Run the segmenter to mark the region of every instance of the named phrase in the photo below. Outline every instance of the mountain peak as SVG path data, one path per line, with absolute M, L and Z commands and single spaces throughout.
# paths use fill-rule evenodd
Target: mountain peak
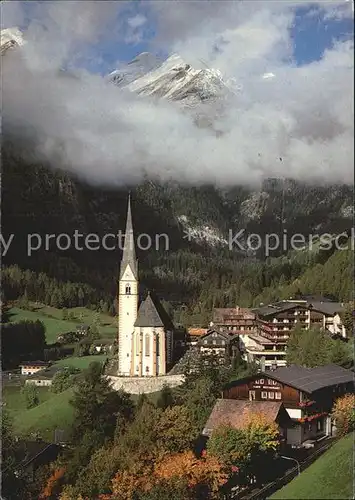
M 175 101 L 179 101 L 188 107 L 192 107 L 202 102 L 224 96 L 228 93 L 229 89 L 223 80 L 221 73 L 217 70 L 211 68 L 195 69 L 178 54 L 176 53 L 171 54 L 164 62 L 152 54 L 145 52 L 140 54 L 123 68 L 115 71 L 108 75 L 108 79 L 117 85 L 125 87 L 130 91 L 142 95 L 160 97 Z
M 137 79 L 156 68 L 161 64 L 161 60 L 154 55 L 148 52 L 143 52 L 138 54 L 134 59 L 127 63 L 122 64 L 122 66 L 112 72 L 108 75 L 107 79 L 116 85 L 121 86 L 126 86 Z
M 3 54 L 10 48 L 13 48 L 17 46 L 21 46 L 25 44 L 24 37 L 23 39 L 23 34 L 20 29 L 16 27 L 6 28 L 1 30 L 0 43 L 0 53 Z

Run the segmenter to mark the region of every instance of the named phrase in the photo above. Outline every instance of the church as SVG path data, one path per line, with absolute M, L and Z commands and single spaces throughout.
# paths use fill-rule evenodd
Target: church
M 118 326 L 118 376 L 124 376 L 153 377 L 165 375 L 173 360 L 173 343 L 174 325 L 158 299 L 150 292 L 138 308 L 139 296 L 138 263 L 136 257 L 130 200 L 129 196 L 123 252 L 120 270 L 118 288 L 118 313 L 119 317 Z

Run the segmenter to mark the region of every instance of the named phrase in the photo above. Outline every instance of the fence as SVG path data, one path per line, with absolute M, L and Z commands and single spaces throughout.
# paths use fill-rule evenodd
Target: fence
M 230 492 L 230 495 L 225 496 L 225 500 L 264 500 L 287 484 L 298 475 L 298 466 L 294 467 L 281 477 L 274 481 L 257 490 L 250 488 L 240 491 Z M 326 444 L 316 450 L 315 452 L 300 463 L 300 470 L 302 471 L 310 465 L 334 443 L 334 439 L 329 439 Z

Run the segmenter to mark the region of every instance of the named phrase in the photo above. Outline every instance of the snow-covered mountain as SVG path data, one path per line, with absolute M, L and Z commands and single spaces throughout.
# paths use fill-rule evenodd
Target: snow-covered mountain
M 194 69 L 177 54 L 173 54 L 164 61 L 160 60 L 151 54 L 147 53 L 142 53 L 131 62 L 125 66 L 111 73 L 108 77 L 109 80 L 116 84 L 140 95 L 153 96 L 159 98 L 165 98 L 174 101 L 178 101 L 185 106 L 191 107 L 207 101 L 210 102 L 224 98 L 230 94 L 231 90 L 218 70 L 206 68 L 200 69 Z
M 123 87 L 131 83 L 150 72 L 157 68 L 164 62 L 154 55 L 147 52 L 143 52 L 136 57 L 131 61 L 120 68 L 114 71 L 108 75 L 107 79 L 116 85 Z
M 0 52 L 2 56 L 8 49 L 13 48 L 24 45 L 25 43 L 22 32 L 16 27 L 11 28 L 1 29 L 0 40 Z

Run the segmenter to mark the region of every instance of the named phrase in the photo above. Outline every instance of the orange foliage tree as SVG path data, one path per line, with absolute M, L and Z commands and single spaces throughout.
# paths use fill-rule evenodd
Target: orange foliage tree
M 198 460 L 190 450 L 182 453 L 174 454 L 165 457 L 159 462 L 155 464 L 154 470 L 154 474 L 158 480 L 160 479 L 169 480 L 173 478 L 178 478 L 186 481 L 190 488 L 195 488 L 199 486 L 205 486 L 211 493 L 217 493 L 220 487 L 227 482 L 228 476 L 224 467 L 219 462 L 216 457 L 207 454 Z
M 47 483 L 43 491 L 40 496 L 40 500 L 45 500 L 43 499 L 49 498 L 55 494 L 55 490 L 59 483 L 61 478 L 63 477 L 65 472 L 65 468 L 63 466 L 62 468 L 56 469 L 53 471 L 52 475 L 48 478 Z
M 335 421 L 337 428 L 338 435 L 342 436 L 351 431 L 355 428 L 355 394 L 346 394 L 336 400 L 332 410 L 332 417 Z
M 233 472 L 237 472 L 241 482 L 248 481 L 250 477 L 261 478 L 266 463 L 270 464 L 270 460 L 274 458 L 279 446 L 279 430 L 276 423 L 268 419 L 265 415 L 257 413 L 243 417 L 237 429 L 226 425 L 215 429 L 208 443 L 207 451 L 228 467 Z
M 132 470 L 117 473 L 112 482 L 112 488 L 113 496 L 110 498 L 118 498 L 121 500 L 132 500 L 135 492 L 147 492 L 162 484 L 176 483 L 182 484 L 188 487 L 192 498 L 194 498 L 194 492 L 203 489 L 208 492 L 209 498 L 215 498 L 221 486 L 229 479 L 225 469 L 215 457 L 207 455 L 199 459 L 190 451 L 184 452 L 166 455 L 161 458 L 151 465 L 146 467 L 141 465 L 136 467 Z M 102 500 L 109 497 L 105 496 Z

